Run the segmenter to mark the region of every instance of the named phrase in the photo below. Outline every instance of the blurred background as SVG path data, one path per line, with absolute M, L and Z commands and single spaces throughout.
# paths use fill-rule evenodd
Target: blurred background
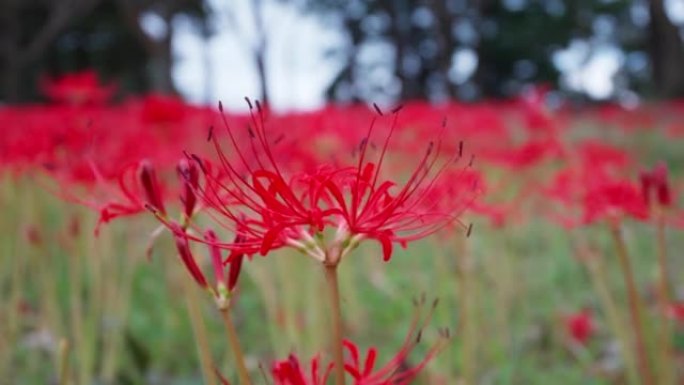
M 150 91 L 180 95 L 192 103 L 213 104 L 218 98 L 232 108 L 244 108 L 243 96 L 266 99 L 274 108 L 287 110 L 318 108 L 327 101 L 392 103 L 400 100 L 425 99 L 438 102 L 453 98 L 466 101 L 515 96 L 531 84 L 546 84 L 561 95 L 577 101 L 615 101 L 630 106 L 644 99 L 684 96 L 684 49 L 681 32 L 684 26 L 684 0 L 400 0 L 394 1 L 350 0 L 3 0 L 0 4 L 0 99 L 6 103 L 34 101 L 41 97 L 38 85 L 44 77 L 93 68 L 105 79 L 117 81 L 120 95 Z
M 467 154 L 476 154 L 475 175 L 485 193 L 466 215 L 476 224 L 472 237 L 447 232 L 396 251 L 390 268 L 380 260 L 378 244 L 360 246 L 358 259 L 340 270 L 347 331 L 361 347 L 379 346 L 378 362 L 386 362 L 400 349 L 415 309 L 411 300 L 422 293 L 441 300 L 423 342 L 403 365 L 418 365 L 443 325 L 453 330 L 453 342 L 431 362 L 416 383 L 442 385 L 675 385 L 684 379 L 684 282 L 682 191 L 684 187 L 684 0 L 0 0 L 0 375 L 0 384 L 119 385 L 218 385 L 211 363 L 230 379 L 237 378 L 222 323 L 211 298 L 193 284 L 177 257 L 173 241 L 127 188 L 143 161 L 153 161 L 170 207 L 179 214 L 177 164 L 184 150 L 214 158 L 216 150 L 206 140 L 209 127 L 225 128 L 215 105 L 219 99 L 228 108 L 227 121 L 246 129 L 250 123 L 245 97 L 260 99 L 282 114 L 269 114 L 267 124 L 284 159 L 296 171 L 309 162 L 351 161 L 360 148 L 375 113 L 363 103 L 378 103 L 382 108 L 405 102 L 385 169 L 392 178 L 411 175 L 417 157 L 439 133 L 450 152 L 464 142 Z M 254 258 L 244 270 L 234 319 L 246 351 L 247 365 L 254 375 L 295 351 L 304 360 L 322 350 L 329 310 L 320 295 L 323 282 L 318 263 L 285 249 L 274 258 Z M 653 196 L 656 183 L 671 196 L 656 205 Z M 653 215 L 632 220 L 631 203 Z M 658 381 L 650 381 L 642 363 L 651 365 Z M 613 228 L 616 213 L 625 217 L 620 229 Z M 253 132 L 241 130 L 245 148 Z M 641 303 L 643 317 L 634 316 L 635 303 Z M 634 349 L 639 339 L 646 339 L 645 348 Z M 103 225 L 118 214 L 127 217 Z

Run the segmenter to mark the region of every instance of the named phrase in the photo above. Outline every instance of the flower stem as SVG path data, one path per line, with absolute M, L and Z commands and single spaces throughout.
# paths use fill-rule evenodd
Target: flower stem
M 184 290 L 186 294 L 186 301 L 188 313 L 190 319 L 197 350 L 199 356 L 201 372 L 206 385 L 216 385 L 216 380 L 211 368 L 214 366 L 209 345 L 206 328 L 203 322 L 201 313 L 198 304 L 199 300 L 194 283 L 190 281 L 189 277 L 184 276 L 182 280 L 184 286 Z
M 586 266 L 595 289 L 605 311 L 607 320 L 611 328 L 615 333 L 620 345 L 620 352 L 625 363 L 627 374 L 627 383 L 633 385 L 639 383 L 638 369 L 636 368 L 634 356 L 631 354 L 628 321 L 624 319 L 614 298 L 606 284 L 609 278 L 605 271 L 602 261 L 598 255 L 594 255 L 587 250 L 582 250 L 583 255 L 579 258 Z
M 68 385 L 69 381 L 69 342 L 65 339 L 61 339 L 59 344 L 58 353 L 58 385 Z
M 334 376 L 336 385 L 345 385 L 345 379 L 343 341 L 343 329 L 341 311 L 339 289 L 337 270 L 337 265 L 324 265 L 325 276 L 328 287 L 329 297 L 332 313 L 332 344 L 334 364 Z
M 244 356 L 240 344 L 233 322 L 230 316 L 230 312 L 229 308 L 224 308 L 219 310 L 226 330 L 229 345 L 233 353 L 238 372 L 238 376 L 242 385 L 251 385 L 251 382 L 248 371 L 246 367 Z
M 611 233 L 615 244 L 618 257 L 623 273 L 627 290 L 630 314 L 635 335 L 635 347 L 639 371 L 644 385 L 655 385 L 654 377 L 650 366 L 645 343 L 644 332 L 639 297 L 632 268 L 624 239 L 618 223 L 611 226 Z
M 672 352 L 672 326 L 668 317 L 670 301 L 670 283 L 668 277 L 668 268 L 665 229 L 665 218 L 662 212 L 658 215 L 656 226 L 656 233 L 657 253 L 659 269 L 659 282 L 658 299 L 660 310 L 662 323 L 658 338 L 658 349 L 661 355 L 659 372 L 661 373 L 660 383 L 665 384 L 673 384 L 673 369 L 674 371 Z

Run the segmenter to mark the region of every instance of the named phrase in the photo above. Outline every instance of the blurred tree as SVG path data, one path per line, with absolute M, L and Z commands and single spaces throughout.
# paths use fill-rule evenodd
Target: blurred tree
M 237 33 L 241 35 L 239 41 L 243 42 L 246 46 L 247 51 L 252 55 L 256 69 L 257 75 L 259 82 L 260 95 L 259 99 L 264 105 L 268 105 L 269 101 L 269 96 L 268 81 L 266 73 L 266 53 L 268 49 L 268 40 L 269 32 L 265 26 L 264 19 L 265 6 L 263 0 L 248 0 L 247 2 L 251 16 L 252 32 L 248 32 L 244 25 L 240 23 L 234 9 L 230 9 L 227 15 L 230 27 Z M 288 0 L 278 0 L 282 2 Z
M 663 0 L 649 0 L 650 20 L 650 51 L 653 74 L 655 84 L 659 92 L 663 96 L 684 96 L 684 45 L 680 33 L 680 29 L 671 21 L 666 12 Z
M 681 95 L 684 88 L 684 49 L 679 29 L 666 14 L 662 0 L 348 0 L 299 0 L 305 8 L 339 24 L 347 35 L 347 46 L 334 54 L 341 58 L 342 69 L 327 91 L 331 98 L 345 100 L 411 99 L 418 98 L 441 100 L 452 97 L 471 99 L 482 97 L 505 97 L 515 95 L 530 84 L 545 83 L 575 91 L 564 79 L 555 56 L 569 48 L 573 42 L 581 42 L 588 50 L 576 54 L 579 65 L 586 64 L 601 50 L 614 47 L 621 53 L 621 64 L 616 76 L 618 90 L 635 90 L 659 96 Z M 643 55 L 650 59 L 650 67 L 643 68 L 635 64 Z M 655 83 L 644 80 L 644 72 L 650 70 Z
M 188 16 L 203 24 L 207 14 L 205 0 L 4 0 L 0 4 L 0 73 L 2 80 L 0 99 L 10 102 L 37 99 L 37 85 L 42 76 L 93 68 L 103 75 L 117 78 L 123 91 L 143 91 L 152 90 L 164 93 L 176 93 L 171 74 L 173 60 L 171 46 L 173 35 L 173 19 L 178 16 Z
M 0 4 L 0 72 L 2 76 L 2 98 L 8 101 L 18 100 L 21 92 L 20 87 L 24 82 L 26 69 L 34 64 L 43 57 L 44 52 L 75 19 L 88 13 L 98 4 L 99 0 L 67 0 L 61 1 L 39 0 L 3 0 Z
M 149 58 L 147 71 L 151 89 L 157 92 L 168 94 L 173 94 L 177 93 L 172 77 L 173 55 L 172 57 L 173 21 L 174 17 L 182 14 L 191 15 L 201 19 L 206 16 L 203 0 L 115 0 L 122 14 L 124 23 L 137 39 Z M 154 26 L 154 30 L 145 28 L 144 22 L 145 17 Z

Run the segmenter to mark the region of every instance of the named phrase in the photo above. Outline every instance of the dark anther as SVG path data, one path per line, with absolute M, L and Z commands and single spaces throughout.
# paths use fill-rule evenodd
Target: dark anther
M 244 98 L 248 105 L 250 109 L 250 110 L 254 108 L 253 107 L 251 102 L 249 98 L 247 97 Z
M 470 236 L 472 232 L 473 227 L 473 223 L 470 223 L 468 226 L 466 233 L 466 237 L 470 237 Z
M 250 137 L 251 138 L 255 138 L 255 135 L 251 127 L 249 126 L 247 126 L 247 130 Z
M 368 138 L 363 138 L 365 139 L 362 139 L 359 145 L 359 150 L 363 150 L 365 148 L 368 141 Z
M 422 338 L 422 330 L 421 330 L 417 333 L 415 341 L 417 345 L 419 342 L 420 344 L 420 342 Z
M 464 144 L 463 141 L 460 141 L 459 143 L 459 147 L 458 154 L 459 152 L 459 157 L 462 157 L 463 153 Z
M 439 298 L 435 298 L 433 301 L 432 306 L 434 308 L 436 308 L 439 303 Z
M 273 142 L 274 145 L 280 143 L 284 138 L 285 136 L 286 135 L 282 134 L 276 138 Z
M 472 155 L 471 156 L 468 166 L 471 167 L 473 166 L 475 158 L 475 155 L 474 154 Z
M 261 105 L 259 101 L 260 100 L 255 100 L 255 103 L 258 111 L 261 112 L 262 110 Z
M 403 110 L 404 105 L 402 104 L 399 105 L 392 110 L 391 112 L 395 114 L 399 112 L 402 108 Z
M 442 128 L 445 128 L 447 124 L 447 119 L 445 116 L 442 121 Z
M 426 153 L 428 155 L 430 155 L 433 150 L 434 146 L 434 142 L 431 141 L 428 146 Z
M 207 142 L 211 141 L 213 137 L 213 128 L 214 130 L 213 126 L 210 126 L 208 132 L 207 138 Z
M 383 113 L 379 107 L 376 103 L 373 103 L 373 106 L 375 110 L 379 115 L 384 116 L 384 114 Z
M 223 112 L 223 106 L 221 101 L 218 102 L 218 107 L 220 112 Z
M 205 174 L 207 173 L 206 169 L 203 163 L 199 157 L 195 154 L 191 154 L 191 156 L 197 163 Z

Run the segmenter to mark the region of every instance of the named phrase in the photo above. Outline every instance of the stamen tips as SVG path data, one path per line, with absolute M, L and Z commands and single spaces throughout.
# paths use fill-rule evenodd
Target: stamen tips
M 398 113 L 399 111 L 403 109 L 404 105 L 403 104 L 399 104 L 401 105 L 396 106 L 391 112 L 394 114 Z
M 459 147 L 458 151 L 459 157 L 462 157 L 463 153 L 464 146 L 464 142 L 461 140 L 459 143 Z
M 213 125 L 209 127 L 207 138 L 207 142 L 211 141 L 213 138 L 213 129 L 214 129 Z
M 473 223 L 470 223 L 468 226 L 466 233 L 466 237 L 469 238 L 472 232 L 473 227 Z
M 218 104 L 218 108 L 221 113 L 223 113 L 223 106 L 222 101 L 219 101 Z
M 382 111 L 376 103 L 373 103 L 373 106 L 375 110 L 380 116 L 384 116 L 383 112 Z
M 426 150 L 427 155 L 430 155 L 432 152 L 434 148 L 434 143 L 432 140 L 428 145 L 427 152 Z
M 248 106 L 250 110 L 253 109 L 253 106 L 250 99 L 248 97 L 244 97 L 245 100 L 248 105 Z

